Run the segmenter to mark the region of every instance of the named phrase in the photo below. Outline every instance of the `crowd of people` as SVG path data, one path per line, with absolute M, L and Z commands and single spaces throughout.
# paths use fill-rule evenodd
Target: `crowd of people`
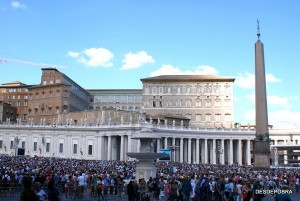
M 103 161 L 39 157 L 26 157 L 0 156 L 0 196 L 6 193 L 5 191 L 13 189 L 21 192 L 20 197 L 21 201 L 32 200 L 43 200 L 56 201 L 63 196 L 67 199 L 76 197 L 81 198 L 87 195 L 97 199 L 101 199 L 109 194 L 121 198 L 125 192 L 128 201 L 166 200 L 173 201 L 177 200 L 188 201 L 258 201 L 262 200 L 264 196 L 274 196 L 275 201 L 290 200 L 289 193 L 299 193 L 299 182 L 300 170 L 296 169 L 279 168 L 266 171 L 255 171 L 252 166 L 224 165 L 193 164 L 173 162 L 155 162 L 157 169 L 157 176 L 146 181 L 143 177 L 137 181 L 135 177 L 135 168 L 139 163 L 136 161 Z

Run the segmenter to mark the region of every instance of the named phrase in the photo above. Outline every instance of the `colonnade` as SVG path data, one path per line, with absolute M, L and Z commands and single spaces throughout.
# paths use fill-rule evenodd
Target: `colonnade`
M 252 141 L 248 139 L 228 139 L 218 138 L 214 139 L 208 138 L 183 138 L 169 137 L 165 137 L 157 141 L 157 150 L 166 149 L 171 151 L 171 160 L 174 161 L 192 163 L 218 164 L 251 164 L 251 147 Z
M 163 150 L 171 150 L 171 161 L 175 161 L 182 162 L 191 163 L 220 164 L 244 164 L 251 165 L 251 153 L 252 141 L 248 139 L 226 139 L 197 138 L 186 138 L 168 137 L 164 137 L 156 141 L 156 151 Z M 140 144 L 138 140 L 133 140 L 129 137 L 125 135 L 119 136 L 108 136 L 103 139 L 107 142 L 107 147 L 102 148 L 103 155 L 103 159 L 110 160 L 126 160 L 128 159 L 126 155 L 127 152 L 138 152 Z M 115 146 L 115 144 L 119 144 L 121 146 Z

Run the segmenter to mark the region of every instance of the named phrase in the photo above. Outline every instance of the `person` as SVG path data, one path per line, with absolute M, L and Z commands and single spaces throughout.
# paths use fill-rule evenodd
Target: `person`
M 133 181 L 130 181 L 128 185 L 127 183 L 127 189 L 128 201 L 133 201 L 134 199 L 135 192 L 134 189 L 134 185 Z
M 290 196 L 289 193 L 279 193 L 275 195 L 275 201 L 292 201 Z M 287 190 L 289 189 L 287 185 L 282 185 L 281 188 L 281 190 Z
M 47 199 L 47 195 L 45 191 L 42 189 L 41 188 L 41 183 L 39 182 L 37 182 L 34 184 L 35 192 L 39 198 L 39 201 L 43 201 Z
M 189 201 L 191 193 L 193 189 L 192 190 L 192 186 L 189 179 L 187 177 L 185 178 L 184 179 L 184 180 L 182 184 L 182 190 L 183 200 L 185 201 Z
M 262 189 L 262 185 L 261 187 L 259 180 L 255 181 L 255 182 L 252 189 L 252 197 L 253 201 L 262 201 L 263 195 L 264 194 L 257 193 L 257 191 Z
M 20 200 L 23 201 L 38 201 L 39 199 L 37 195 L 33 189 L 32 188 L 32 178 L 30 177 L 24 177 L 23 180 L 23 186 L 24 188 L 20 195 Z
M 55 189 L 54 185 L 54 181 L 52 180 L 51 179 L 48 183 L 48 200 L 51 201 L 60 201 L 59 196 L 59 192 Z

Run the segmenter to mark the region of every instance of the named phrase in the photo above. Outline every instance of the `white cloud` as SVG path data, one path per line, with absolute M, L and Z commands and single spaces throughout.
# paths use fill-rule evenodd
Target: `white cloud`
M 235 82 L 237 86 L 241 87 L 239 88 L 249 89 L 254 88 L 255 84 L 255 78 L 254 74 L 252 74 L 248 72 L 246 72 L 242 73 L 238 74 L 238 75 Z
M 104 48 L 89 48 L 91 49 L 86 49 L 80 53 L 78 52 L 69 51 L 67 54 L 71 57 L 76 59 L 79 62 L 89 67 L 109 67 L 113 66 L 113 63 L 110 61 L 113 59 L 114 55 L 108 50 Z
M 154 63 L 155 61 L 152 56 L 148 55 L 145 51 L 139 51 L 141 52 L 132 53 L 130 52 L 125 55 L 125 57 L 122 62 L 123 62 L 122 69 L 126 70 L 127 69 L 138 68 L 145 64 L 150 63 Z
M 268 115 L 268 120 L 269 124 L 275 126 L 273 127 L 277 129 L 282 128 L 300 128 L 300 112 L 294 112 L 286 109 L 284 110 L 278 110 L 273 112 L 269 112 Z M 244 118 L 246 122 L 241 122 L 242 124 L 245 123 L 255 123 L 255 109 L 253 109 L 246 111 L 244 114 Z
M 287 107 L 289 106 L 289 102 L 288 98 L 284 97 L 280 97 L 275 95 L 271 96 L 268 96 L 267 99 L 268 104 L 273 105 L 278 105 L 282 106 Z
M 249 89 L 253 89 L 255 86 L 255 75 L 251 73 L 247 72 L 242 73 L 238 74 L 236 81 L 235 80 L 236 85 L 240 87 L 240 88 Z M 270 74 L 266 74 L 266 82 L 273 83 L 279 82 L 282 80 L 280 79 L 275 77 L 274 75 Z
M 271 95 L 273 96 L 267 96 L 267 101 L 268 105 L 277 105 L 285 107 L 289 107 L 289 99 L 285 97 L 280 97 L 276 95 Z M 246 95 L 247 99 L 249 99 L 251 103 L 255 104 L 255 94 L 254 93 Z
M 155 71 L 151 73 L 151 76 L 166 75 L 217 75 L 218 73 L 218 71 L 213 67 L 202 65 L 197 67 L 193 70 L 181 70 L 180 68 L 167 64 L 168 65 L 163 65 L 162 67 Z
M 77 58 L 80 54 L 77 52 L 69 51 L 68 54 L 68 56 L 75 58 Z
M 266 74 L 266 82 L 272 83 L 281 82 L 281 79 L 275 77 L 274 75 L 270 74 Z
M 16 9 L 25 8 L 26 7 L 25 4 L 23 4 L 17 1 L 12 1 L 11 3 L 11 7 Z
M 297 127 L 298 129 L 300 126 L 300 112 L 296 112 L 285 109 L 286 110 L 280 110 L 273 112 L 269 113 L 269 124 L 275 125 L 274 126 L 274 128 L 293 128 Z
M 252 110 L 248 110 L 244 112 L 244 118 L 247 122 L 248 123 L 255 122 L 255 109 L 250 109 Z M 244 123 L 246 122 L 242 122 L 240 123 Z

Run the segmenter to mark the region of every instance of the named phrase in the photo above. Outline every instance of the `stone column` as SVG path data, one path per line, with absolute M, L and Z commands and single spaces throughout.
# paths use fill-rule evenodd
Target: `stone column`
M 208 163 L 208 152 L 207 139 L 204 139 L 204 153 L 201 154 L 204 154 L 204 163 Z
M 168 149 L 168 139 L 169 138 L 165 137 L 164 148 L 164 149 Z
M 220 153 L 221 151 L 220 156 L 220 164 L 224 164 L 225 162 L 225 156 L 224 143 L 224 139 L 221 139 L 220 142 Z
M 228 155 L 229 160 L 229 164 L 233 164 L 233 140 L 231 139 L 229 139 L 229 157 Z
M 191 155 L 192 157 L 191 150 L 192 150 L 191 147 L 191 138 L 188 138 L 188 158 L 187 162 L 190 163 L 191 163 Z
M 172 138 L 172 146 L 174 146 L 172 149 L 171 155 L 172 153 L 172 161 L 176 161 L 176 139 L 174 138 Z
M 196 157 L 196 163 L 199 164 L 199 160 L 200 150 L 199 143 L 199 139 L 197 139 L 195 140 L 196 146 L 196 154 L 195 159 Z
M 251 157 L 250 144 L 250 140 L 247 140 L 246 151 L 246 157 L 247 165 L 251 165 Z
M 161 140 L 159 139 L 157 139 L 157 151 L 158 153 L 161 148 Z
M 128 136 L 127 150 L 127 152 L 132 152 L 132 141 L 131 136 Z M 128 157 L 127 159 L 129 159 Z
M 216 164 L 216 139 L 212 139 L 212 164 Z
M 124 135 L 121 136 L 120 149 L 120 160 L 123 161 L 124 159 Z
M 241 141 L 239 138 L 237 141 L 237 163 L 240 165 L 242 165 L 242 146 Z
M 182 163 L 184 161 L 183 158 L 183 152 L 184 148 L 183 145 L 184 147 L 183 138 L 180 138 L 180 162 Z
M 112 146 L 111 140 L 111 136 L 108 136 L 108 140 L 107 155 L 107 160 L 111 160 L 111 156 L 112 156 L 111 152 Z
M 278 166 L 278 149 L 276 148 L 274 148 L 274 159 L 273 159 L 274 161 L 274 165 L 277 166 Z

